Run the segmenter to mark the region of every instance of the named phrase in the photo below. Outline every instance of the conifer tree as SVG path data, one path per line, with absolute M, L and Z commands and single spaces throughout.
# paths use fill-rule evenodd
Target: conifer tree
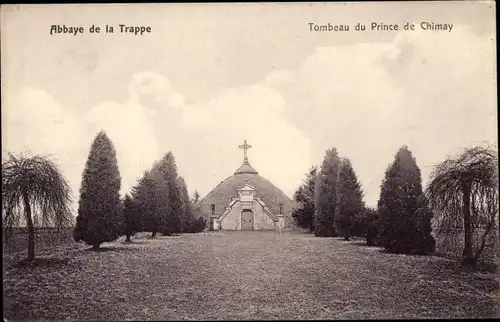
M 199 203 L 200 199 L 200 195 L 196 189 L 194 193 L 193 192 L 193 197 L 191 201 L 192 209 L 192 216 L 193 220 L 188 230 L 189 232 L 194 233 L 200 232 L 206 229 L 208 229 L 207 225 L 207 221 L 205 217 L 203 217 L 201 210 L 201 206 Z
M 124 230 L 124 234 L 126 235 L 126 242 L 131 242 L 130 238 L 137 230 L 137 212 L 134 206 L 134 202 L 129 194 L 126 194 L 123 203 Z
M 380 220 L 378 213 L 375 209 L 366 206 L 364 213 L 363 212 L 362 224 L 364 228 L 365 236 L 367 244 L 372 246 L 378 244 L 377 238 L 379 234 Z
M 363 200 L 363 195 L 360 184 L 349 159 L 344 158 L 341 163 L 340 169 L 337 182 L 337 191 L 335 220 L 337 231 L 343 236 L 345 240 L 349 240 L 352 235 L 357 223 L 361 219 L 365 206 Z
M 379 239 L 383 247 L 392 252 L 399 253 L 422 254 L 428 254 L 433 252 L 435 247 L 435 242 L 431 234 L 431 220 L 432 214 L 428 207 L 427 202 L 422 190 L 421 177 L 421 173 L 411 152 L 405 145 L 397 153 L 394 161 L 386 171 L 385 178 L 382 184 L 380 197 L 378 203 L 378 209 L 381 221 L 380 234 Z
M 298 208 L 293 209 L 292 216 L 295 222 L 299 227 L 308 229 L 312 232 L 314 229 L 313 221 L 315 208 L 314 207 L 314 192 L 316 183 L 317 171 L 317 167 L 312 166 L 307 174 L 306 180 L 297 190 L 294 195 L 294 200 L 299 204 Z
M 146 231 L 152 233 L 152 238 L 154 238 L 158 232 L 161 232 L 163 228 L 163 220 L 160 208 L 161 207 L 158 196 L 158 184 L 153 175 L 151 170 L 149 170 L 144 172 L 142 177 L 138 181 L 137 185 L 132 188 L 132 198 L 136 210 L 137 218 L 136 226 L 140 226 L 136 229 L 139 231 Z
M 172 152 L 168 152 L 159 162 L 158 170 L 161 178 L 165 184 L 165 188 L 161 187 L 162 191 L 166 191 L 167 197 L 166 199 L 161 199 L 166 201 L 166 205 L 164 210 L 162 210 L 165 214 L 165 226 L 163 230 L 163 235 L 170 235 L 174 233 L 180 233 L 182 229 L 181 223 L 182 203 L 177 183 L 178 174 L 174 156 Z
M 340 163 L 340 159 L 336 148 L 327 149 L 319 174 L 317 176 L 317 185 L 315 191 L 315 200 L 314 231 L 315 235 L 321 237 L 336 237 L 337 235 L 334 222 L 336 203 L 336 187 L 339 168 Z
M 108 242 L 116 240 L 120 236 L 122 228 L 121 207 L 120 194 L 121 178 L 119 172 L 114 145 L 105 133 L 106 132 L 100 131 L 93 141 L 83 174 L 80 192 L 77 221 L 74 231 L 74 239 L 77 241 L 83 241 L 97 250 L 103 242 Z
M 181 202 L 180 219 L 180 223 L 182 232 L 187 232 L 192 224 L 194 220 L 193 213 L 193 209 L 185 181 L 184 181 L 183 177 L 179 176 L 177 180 L 177 185 Z
M 192 203 L 194 205 L 195 205 L 199 202 L 200 196 L 199 192 L 196 189 L 193 194 Z
M 171 213 L 171 209 L 169 199 L 169 193 L 172 188 L 167 181 L 164 169 L 164 161 L 165 160 L 161 159 L 154 164 L 151 170 L 151 175 L 153 182 L 153 188 L 150 195 L 152 206 L 151 211 L 152 211 L 157 231 L 165 235 L 168 223 L 168 219 Z

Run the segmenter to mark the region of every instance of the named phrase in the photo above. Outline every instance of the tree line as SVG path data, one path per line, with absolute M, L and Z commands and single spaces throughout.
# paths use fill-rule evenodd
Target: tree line
M 476 147 L 467 149 L 459 155 L 450 157 L 435 167 L 425 191 L 422 187 L 420 170 L 409 148 L 403 145 L 398 151 L 385 173 L 376 210 L 365 205 L 361 185 L 349 159 L 340 157 L 336 148 L 327 150 L 321 168 L 311 167 L 304 182 L 294 194 L 294 199 L 300 206 L 293 210 L 293 217 L 298 226 L 306 228 L 319 237 L 342 237 L 347 240 L 354 236 L 364 237 L 369 245 L 379 245 L 395 253 L 430 254 L 434 252 L 436 243 L 431 234 L 431 221 L 437 226 L 436 233 L 449 244 L 463 244 L 462 263 L 475 266 L 490 241 L 492 233 L 500 230 L 498 219 L 498 158 L 496 152 L 488 147 Z M 120 198 L 121 180 L 114 145 L 105 133 L 100 131 L 93 141 L 83 174 L 77 216 L 73 236 L 76 241 L 83 241 L 97 250 L 102 244 L 126 235 L 127 242 L 137 232 L 151 232 L 152 236 L 199 232 L 206 228 L 206 223 L 196 206 L 199 196 L 197 191 L 191 201 L 184 180 L 178 174 L 174 156 L 170 151 L 148 169 L 124 198 Z M 53 161 L 43 156 L 14 155 L 10 153 L 2 165 L 2 228 L 7 241 L 11 237 L 16 228 L 26 224 L 28 235 L 28 262 L 35 259 L 35 230 L 44 227 L 60 231 L 73 225 L 74 218 L 70 210 L 71 190 L 64 176 Z M 463 240 L 456 239 L 461 233 Z
M 200 232 L 205 228 L 206 222 L 195 205 L 199 196 L 195 191 L 194 201 L 190 199 L 185 181 L 178 175 L 174 155 L 170 152 L 166 153 L 163 158 L 155 162 L 150 170 L 146 171 L 129 193 L 124 198 L 120 198 L 121 180 L 114 145 L 105 132 L 101 131 L 94 137 L 82 177 L 76 222 L 73 231 L 73 237 L 76 242 L 82 241 L 98 250 L 102 243 L 116 240 L 122 236 L 126 236 L 126 241 L 130 242 L 133 235 L 138 232 L 152 232 L 152 238 L 158 233 L 165 235 Z M 54 162 L 45 156 L 21 154 L 17 156 L 10 153 L 2 165 L 2 226 L 7 241 L 12 238 L 18 226 L 26 225 L 28 234 L 28 252 L 27 261 L 33 261 L 35 257 L 35 230 L 46 227 L 57 233 L 61 232 L 74 224 L 74 218 L 69 206 L 71 202 L 71 190 L 65 177 Z
M 151 232 L 154 238 L 158 232 L 168 236 L 175 234 L 200 232 L 206 227 L 205 219 L 197 215 L 190 199 L 185 181 L 177 172 L 177 167 L 173 153 L 169 152 L 153 164 L 152 168 L 146 171 L 129 193 L 121 200 L 119 193 L 121 180 L 118 168 L 115 149 L 111 141 L 104 132 L 100 132 L 92 144 L 89 156 L 83 174 L 78 207 L 78 214 L 74 234 L 75 241 L 83 241 L 97 249 L 101 243 L 113 241 L 125 234 L 127 243 L 131 241 L 130 237 L 137 232 Z
M 462 258 L 464 264 L 476 264 L 485 246 L 488 234 L 493 230 L 498 212 L 498 175 L 496 154 L 488 148 L 477 147 L 466 150 L 458 156 L 450 158 L 434 168 L 428 188 L 423 190 L 420 170 L 415 159 L 407 146 L 403 146 L 397 152 L 393 161 L 388 167 L 381 185 L 380 194 L 376 209 L 368 207 L 364 204 L 362 188 L 349 159 L 340 157 L 336 148 L 327 149 L 321 168 L 314 166 L 310 168 L 303 183 L 294 194 L 294 199 L 299 206 L 294 209 L 292 215 L 297 225 L 310 231 L 319 237 L 342 237 L 347 240 L 354 236 L 364 237 L 368 245 L 379 245 L 391 252 L 399 253 L 427 255 L 435 252 L 436 242 L 432 235 L 432 223 L 436 223 L 438 235 L 448 239 L 460 234 L 465 235 Z M 474 233 L 478 236 L 474 242 Z M 482 226 L 482 233 L 477 233 Z M 453 226 L 454 233 L 450 234 Z

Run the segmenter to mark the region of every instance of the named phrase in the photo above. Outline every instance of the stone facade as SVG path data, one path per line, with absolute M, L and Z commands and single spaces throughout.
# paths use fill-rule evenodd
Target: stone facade
M 220 216 L 212 218 L 213 222 L 213 229 L 216 230 L 222 229 L 223 230 L 270 230 L 283 229 L 284 223 L 284 216 L 279 214 L 276 215 L 271 212 L 261 199 L 255 196 L 255 188 L 249 184 L 245 184 L 244 186 L 237 190 L 238 197 L 233 197 L 231 201 L 229 201 L 224 212 Z M 245 217 L 242 216 L 243 212 L 247 213 Z
M 222 181 L 195 205 L 202 216 L 207 219 L 207 229 L 211 230 L 228 229 L 232 230 L 249 229 L 292 229 L 294 225 L 292 215 L 293 210 L 298 204 L 268 180 L 259 175 L 257 171 L 250 165 L 245 151 L 252 146 L 245 143 L 239 147 L 244 149 L 245 153 L 243 163 L 233 174 Z

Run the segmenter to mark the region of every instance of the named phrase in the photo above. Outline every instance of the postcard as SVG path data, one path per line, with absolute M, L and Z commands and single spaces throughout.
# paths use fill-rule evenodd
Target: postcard
M 4 320 L 259 320 L 443 318 L 493 318 L 499 316 L 498 260 L 499 256 L 496 25 L 494 1 L 401 1 L 340 3 L 28 4 L 1 5 L 2 211 L 4 258 Z

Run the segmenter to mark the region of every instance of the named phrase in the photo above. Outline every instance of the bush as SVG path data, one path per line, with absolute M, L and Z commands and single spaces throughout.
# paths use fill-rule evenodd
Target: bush
M 404 145 L 397 153 L 394 161 L 387 170 L 381 188 L 381 192 L 378 207 L 381 219 L 380 233 L 379 237 L 382 246 L 391 252 L 397 253 L 420 254 L 429 254 L 435 251 L 435 242 L 431 234 L 431 222 L 432 212 L 428 209 L 427 201 L 422 191 L 421 174 L 414 158 L 408 148 Z
M 364 238 L 365 236 L 367 245 L 378 245 L 378 239 L 380 222 L 380 218 L 378 213 L 375 209 L 367 208 L 364 213 L 363 218 Z
M 294 194 L 294 199 L 298 205 L 298 207 L 293 209 L 292 213 L 292 217 L 296 225 L 302 228 L 305 228 L 312 232 L 314 229 L 314 223 L 313 223 L 315 207 L 314 204 L 314 193 L 315 185 L 317 174 L 317 168 L 313 166 L 309 171 L 305 181 L 298 189 Z
M 204 217 L 200 217 L 198 218 L 189 220 L 186 228 L 184 232 L 189 233 L 196 233 L 200 232 L 204 230 L 207 224 L 206 220 Z

